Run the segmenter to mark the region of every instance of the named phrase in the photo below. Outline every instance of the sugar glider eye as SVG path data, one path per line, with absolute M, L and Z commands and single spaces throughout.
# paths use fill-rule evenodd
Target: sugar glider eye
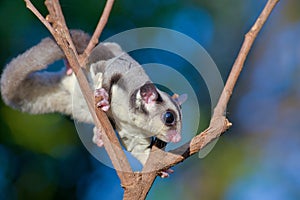
M 171 126 L 175 124 L 175 115 L 173 111 L 167 110 L 163 115 L 163 121 L 167 126 Z

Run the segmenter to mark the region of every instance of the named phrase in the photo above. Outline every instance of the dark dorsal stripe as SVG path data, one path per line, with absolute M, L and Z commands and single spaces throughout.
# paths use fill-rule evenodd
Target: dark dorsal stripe
M 108 60 L 114 57 L 114 55 L 108 47 L 102 44 L 100 44 L 96 46 L 91 53 L 88 59 L 88 65 L 93 64 L 91 63 L 95 63 L 101 60 Z

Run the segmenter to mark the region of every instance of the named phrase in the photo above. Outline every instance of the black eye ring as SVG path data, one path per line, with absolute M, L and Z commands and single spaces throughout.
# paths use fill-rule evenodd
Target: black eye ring
M 163 115 L 163 121 L 165 125 L 170 126 L 171 126 L 175 124 L 175 115 L 173 111 L 167 110 Z

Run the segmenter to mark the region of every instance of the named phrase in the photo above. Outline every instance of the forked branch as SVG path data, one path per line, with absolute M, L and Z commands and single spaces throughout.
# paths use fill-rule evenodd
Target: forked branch
M 123 199 L 145 199 L 156 177 L 161 170 L 169 168 L 183 161 L 187 158 L 203 149 L 207 144 L 218 137 L 230 127 L 231 123 L 226 119 L 225 112 L 227 105 L 232 93 L 237 80 L 243 67 L 245 60 L 256 37 L 279 0 L 269 0 L 258 18 L 246 36 L 237 58 L 233 66 L 224 88 L 215 109 L 208 128 L 195 137 L 189 142 L 176 149 L 169 152 L 164 151 L 155 146 L 153 147 L 149 158 L 141 172 L 133 172 L 129 164 L 117 138 L 106 116 L 101 110 L 95 109 L 93 95 L 86 78 L 81 67 L 93 48 L 98 43 L 98 39 L 106 23 L 114 1 L 108 0 L 93 36 L 83 55 L 78 55 L 72 41 L 61 10 L 60 5 L 58 0 L 46 0 L 45 3 L 50 14 L 45 18 L 39 13 L 29 0 L 24 0 L 27 6 L 49 30 L 65 54 L 67 59 L 76 75 L 81 89 L 97 127 L 102 130 L 104 143 L 105 148 L 117 172 L 124 190 L 124 195 Z

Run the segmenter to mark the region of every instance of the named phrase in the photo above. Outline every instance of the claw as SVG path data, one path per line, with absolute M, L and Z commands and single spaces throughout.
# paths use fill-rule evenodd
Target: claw
M 97 101 L 96 106 L 100 108 L 104 111 L 108 111 L 110 107 L 108 99 L 109 99 L 109 96 L 107 92 L 104 88 L 100 88 L 95 90 L 94 94 L 96 101 Z

